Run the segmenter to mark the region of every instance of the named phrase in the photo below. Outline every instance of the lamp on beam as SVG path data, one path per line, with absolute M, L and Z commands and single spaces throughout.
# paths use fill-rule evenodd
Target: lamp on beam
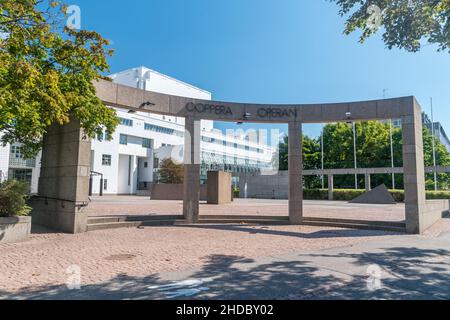
M 145 107 L 146 106 L 155 106 L 155 104 L 149 101 L 145 102 L 143 102 L 139 107 L 139 109 L 141 109 Z M 136 110 L 129 110 L 128 112 L 129 114 L 133 114 L 136 113 Z

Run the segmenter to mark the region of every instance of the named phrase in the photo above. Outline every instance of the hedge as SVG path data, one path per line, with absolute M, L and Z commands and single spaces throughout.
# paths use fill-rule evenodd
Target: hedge
M 366 192 L 366 190 L 362 189 L 334 189 L 333 192 L 333 199 L 339 201 L 350 201 Z M 304 200 L 328 200 L 328 189 L 304 189 Z M 436 199 L 450 199 L 450 191 L 426 191 L 426 195 L 427 199 L 431 200 Z M 389 190 L 394 199 L 398 202 L 404 202 L 404 190 Z

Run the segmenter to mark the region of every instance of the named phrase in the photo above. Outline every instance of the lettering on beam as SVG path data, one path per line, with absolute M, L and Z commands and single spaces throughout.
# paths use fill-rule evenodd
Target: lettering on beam
M 199 103 L 195 104 L 191 102 L 188 102 L 185 107 L 188 112 L 195 113 L 201 113 L 199 114 L 206 113 L 220 115 L 225 115 L 229 116 L 233 115 L 231 108 L 221 105 L 216 105 Z
M 282 118 L 293 117 L 297 117 L 297 110 L 294 108 L 261 108 L 259 109 L 258 110 L 258 117 L 263 118 Z

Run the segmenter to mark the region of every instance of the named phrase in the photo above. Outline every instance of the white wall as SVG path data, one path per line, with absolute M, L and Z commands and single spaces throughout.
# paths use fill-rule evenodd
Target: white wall
M 5 147 L 1 143 L 0 145 L 0 170 L 1 172 L 0 177 L 0 181 L 4 181 L 1 179 L 7 179 L 9 165 L 10 147 L 8 143 Z M 0 136 L 1 138 L 1 133 Z

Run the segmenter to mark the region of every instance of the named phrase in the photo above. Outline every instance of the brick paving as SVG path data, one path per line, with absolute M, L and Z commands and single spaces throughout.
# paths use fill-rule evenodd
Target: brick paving
M 52 286 L 64 286 L 69 276 L 66 271 L 69 266 L 76 265 L 81 268 L 82 285 L 97 284 L 103 283 L 119 276 L 144 277 L 163 272 L 184 270 L 202 267 L 213 256 L 239 256 L 251 259 L 292 252 L 304 252 L 341 247 L 348 247 L 373 240 L 387 239 L 398 236 L 388 232 L 353 230 L 305 226 L 251 226 L 243 225 L 212 225 L 134 228 L 96 231 L 75 235 L 54 233 L 41 229 L 35 230 L 28 242 L 14 244 L 0 244 L 0 296 L 22 292 L 32 292 Z M 90 215 L 177 213 L 181 212 L 181 201 L 150 201 L 146 199 L 134 197 L 106 197 L 91 203 Z M 371 208 L 367 206 L 353 205 L 349 208 L 345 203 L 320 203 L 310 202 L 305 206 L 309 215 L 318 212 L 322 215 L 343 212 L 346 217 L 361 216 L 372 218 L 375 213 L 383 218 L 401 219 L 399 212 L 402 206 Z M 252 201 L 239 200 L 231 205 L 223 206 L 214 206 L 202 205 L 202 213 L 213 214 L 235 213 L 244 214 L 287 214 L 287 202 L 270 200 Z M 446 226 L 435 228 L 431 235 L 450 228 L 447 221 Z
M 233 256 L 237 254 L 242 257 L 253 258 L 294 251 L 304 251 L 351 245 L 374 238 L 392 236 L 384 232 L 350 230 L 301 226 L 282 226 L 272 227 L 238 225 L 232 226 L 164 227 L 151 227 L 140 229 L 121 229 L 98 231 L 75 235 L 53 233 L 33 234 L 30 240 L 24 243 L 0 245 L 0 294 L 39 290 L 46 286 L 64 285 L 68 277 L 65 270 L 73 264 L 81 267 L 83 285 L 105 282 L 122 274 L 132 277 L 142 277 L 161 272 L 181 270 L 202 266 L 213 255 Z
M 304 201 L 304 217 L 320 217 L 339 218 L 363 220 L 398 221 L 404 221 L 405 214 L 404 212 L 405 208 L 403 204 L 389 205 L 377 205 L 351 204 L 347 202 L 339 201 Z M 88 211 L 90 216 L 121 215 L 147 215 L 170 214 L 181 214 L 182 210 L 182 201 L 171 201 L 151 200 L 145 197 L 121 196 L 107 196 L 103 197 L 94 197 Z M 235 199 L 234 203 L 217 206 L 215 205 L 208 205 L 203 202 L 200 205 L 200 215 L 271 215 L 288 216 L 288 204 L 287 200 L 275 200 Z

